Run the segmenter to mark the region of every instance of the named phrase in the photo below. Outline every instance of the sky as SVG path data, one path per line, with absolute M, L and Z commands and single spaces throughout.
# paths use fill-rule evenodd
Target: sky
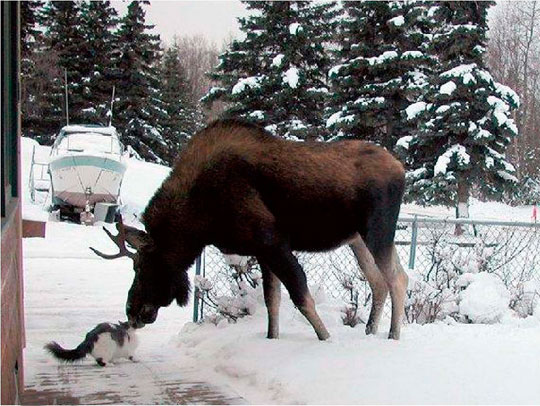
M 155 25 L 155 32 L 160 34 L 162 40 L 167 43 L 171 42 L 174 35 L 194 35 L 201 34 L 219 46 L 228 38 L 240 35 L 236 18 L 248 15 L 245 6 L 238 0 L 207 1 L 203 0 L 153 0 L 149 5 L 145 5 L 147 24 Z M 126 14 L 129 1 L 111 1 L 112 5 L 116 8 L 121 16 Z

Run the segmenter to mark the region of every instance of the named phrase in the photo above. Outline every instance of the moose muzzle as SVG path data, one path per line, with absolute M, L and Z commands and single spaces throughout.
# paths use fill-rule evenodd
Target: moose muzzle
M 128 307 L 127 311 L 128 319 L 130 326 L 134 328 L 140 328 L 144 327 L 144 325 L 153 323 L 156 319 L 158 314 L 159 307 L 152 305 L 146 304 L 141 307 L 140 311 L 136 315 L 129 311 L 132 310 Z

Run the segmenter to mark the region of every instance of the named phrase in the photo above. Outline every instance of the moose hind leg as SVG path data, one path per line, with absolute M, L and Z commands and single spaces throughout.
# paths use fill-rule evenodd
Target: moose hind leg
M 358 234 L 355 239 L 350 243 L 350 247 L 354 254 L 362 271 L 369 283 L 372 293 L 372 305 L 368 321 L 366 325 L 366 334 L 376 334 L 386 299 L 388 295 L 388 286 L 371 253 L 360 236 Z
M 392 308 L 391 325 L 389 335 L 389 339 L 399 339 L 403 315 L 404 315 L 404 305 L 408 278 L 400 263 L 394 244 L 375 253 L 374 258 L 385 280 L 389 290 L 392 303 Z
M 268 314 L 268 325 L 267 338 L 271 339 L 275 339 L 279 338 L 279 312 L 281 297 L 281 283 L 277 276 L 272 272 L 270 270 L 266 264 L 260 263 L 263 279 L 263 289 L 265 302 Z
M 315 308 L 315 304 L 307 286 L 307 281 L 305 273 L 290 249 L 284 248 L 279 249 L 271 250 L 262 258 L 262 262 L 268 265 L 269 269 L 280 279 L 287 289 L 293 302 L 304 316 L 311 324 L 320 340 L 325 340 L 329 338 L 329 334 L 323 322 L 320 318 Z
M 399 258 L 396 248 L 393 245 L 391 268 L 393 271 L 388 282 L 392 303 L 392 312 L 391 325 L 389 334 L 389 338 L 398 340 L 400 337 L 400 333 L 402 321 L 404 314 L 404 306 L 408 281 L 408 277 L 401 264 Z

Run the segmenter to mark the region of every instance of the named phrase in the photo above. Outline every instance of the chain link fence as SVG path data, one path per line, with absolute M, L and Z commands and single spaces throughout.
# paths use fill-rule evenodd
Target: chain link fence
M 401 264 L 408 272 L 410 278 L 406 308 L 406 319 L 410 322 L 430 322 L 444 315 L 443 306 L 449 300 L 448 289 L 453 288 L 458 277 L 465 273 L 489 272 L 501 279 L 511 295 L 510 307 L 523 315 L 532 314 L 532 309 L 540 297 L 540 224 L 530 223 L 479 221 L 460 219 L 446 219 L 414 218 L 399 218 L 395 241 Z M 237 264 L 230 264 L 217 248 L 211 246 L 206 248 L 196 264 L 196 274 L 202 276 L 208 284 L 206 290 L 196 285 L 195 292 L 194 321 L 202 320 L 206 316 L 222 312 L 225 306 L 233 306 L 234 298 L 244 286 L 255 288 L 260 283 L 260 270 L 254 258 L 245 258 Z M 359 269 L 356 259 L 348 246 L 344 246 L 326 253 L 314 253 L 298 252 L 297 257 L 303 267 L 312 290 L 322 288 L 327 297 L 343 302 L 345 307 L 369 309 L 371 296 L 369 285 Z M 226 305 L 219 298 L 227 298 Z M 390 310 L 388 300 L 386 314 Z

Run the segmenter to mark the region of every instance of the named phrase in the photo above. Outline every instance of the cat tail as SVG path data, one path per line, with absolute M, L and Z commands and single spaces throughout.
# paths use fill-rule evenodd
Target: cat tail
M 90 344 L 85 340 L 74 349 L 70 350 L 65 349 L 60 346 L 57 342 L 53 341 L 45 345 L 45 349 L 50 353 L 57 359 L 66 362 L 74 362 L 81 359 L 85 358 L 88 353 L 90 353 L 92 349 Z

